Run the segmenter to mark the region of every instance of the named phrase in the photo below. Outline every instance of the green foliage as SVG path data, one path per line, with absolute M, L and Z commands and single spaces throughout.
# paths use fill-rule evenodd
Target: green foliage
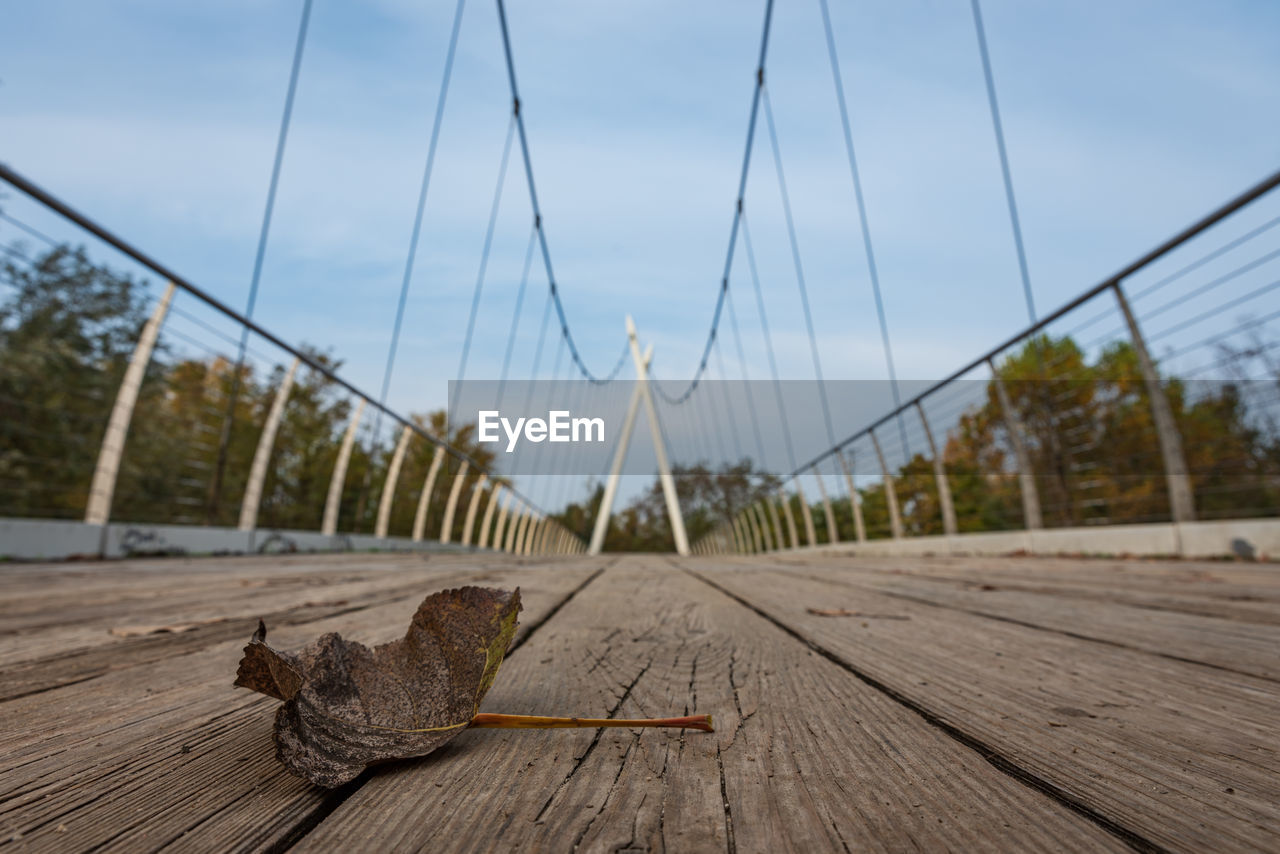
M 105 428 L 122 377 L 146 318 L 145 284 L 91 263 L 83 250 L 58 247 L 38 257 L 30 267 L 6 261 L 0 271 L 13 288 L 0 306 L 0 515 L 58 518 L 81 518 Z M 287 368 L 279 364 L 260 377 L 248 363 L 241 368 L 219 502 L 211 503 L 212 486 L 236 365 L 224 357 L 180 358 L 167 350 L 163 333 L 144 377 L 126 441 L 111 514 L 114 521 L 236 525 L 258 438 Z M 317 371 L 302 367 L 297 373 L 272 450 L 260 505 L 259 528 L 318 530 L 340 443 L 355 409 L 348 393 Z M 340 530 L 370 533 L 395 442 L 373 450 L 358 441 L 352 454 L 340 507 Z M 390 534 L 408 536 L 434 445 L 416 436 L 410 441 L 398 486 Z M 443 504 L 458 464 L 450 459 L 437 480 L 426 535 L 438 536 Z M 485 466 L 493 462 L 491 452 L 475 443 L 472 426 L 453 430 L 451 442 Z M 472 468 L 464 486 L 453 535 L 460 537 L 469 493 L 479 474 Z M 445 432 L 443 411 L 412 418 L 437 436 Z M 310 351 L 309 356 L 335 372 L 342 364 L 323 352 Z
M 674 466 L 672 471 L 688 539 L 692 543 L 754 501 L 776 492 L 778 485 L 777 477 L 756 472 L 750 460 L 744 460 L 713 472 L 702 464 L 686 467 Z M 674 542 L 660 482 L 655 478 L 649 489 L 612 517 L 603 547 L 607 551 L 673 551 Z M 603 485 L 592 484 L 584 501 L 571 504 L 554 517 L 569 530 L 588 542 L 603 493 Z
M 996 366 L 1012 411 L 1004 413 L 995 382 L 989 383 L 983 401 L 963 414 L 940 442 L 961 532 L 1021 528 L 1023 507 L 1006 415 L 1021 423 L 1047 526 L 1163 521 L 1169 518 L 1166 482 L 1147 391 L 1134 349 L 1123 341 L 1110 344 L 1091 362 L 1073 339 L 1042 336 L 1028 341 Z M 7 258 L 0 269 L 9 289 L 0 305 L 0 515 L 52 518 L 81 518 L 109 412 L 148 310 L 144 283 L 92 263 L 84 250 L 58 246 L 24 265 Z M 259 435 L 286 369 L 276 364 L 265 376 L 221 358 L 175 357 L 162 336 L 143 381 L 128 435 L 111 516 L 119 521 L 235 525 Z M 1278 426 L 1250 407 L 1239 384 L 1191 385 L 1165 377 L 1164 390 L 1176 419 L 1201 518 L 1270 514 L 1280 509 Z M 318 372 L 300 368 L 275 441 L 260 507 L 259 528 L 317 530 L 339 447 L 354 410 L 350 396 Z M 771 541 L 788 540 L 786 514 L 776 499 L 779 482 L 745 460 L 713 472 L 702 464 L 673 471 L 687 532 L 693 542 L 766 496 L 774 503 L 750 522 Z M 399 428 L 383 446 L 356 442 L 341 499 L 340 530 L 371 533 Z M 674 543 L 659 482 L 614 516 L 604 546 L 611 551 L 670 550 Z M 895 472 L 894 487 L 907 537 L 942 533 L 941 510 L 932 460 L 917 453 Z M 390 521 L 390 535 L 409 536 L 436 446 L 414 437 L 407 447 Z M 489 466 L 492 452 L 476 443 L 473 424 L 449 429 L 443 412 L 412 416 L 416 424 Z M 868 537 L 890 536 L 889 511 L 882 482 L 858 490 Z M 568 529 L 588 539 L 603 492 L 599 484 L 556 516 Z M 425 536 L 439 537 L 445 499 L 459 470 L 457 461 L 447 456 L 428 505 Z M 231 388 L 238 385 L 219 501 L 210 501 Z M 461 490 L 451 536 L 459 540 L 478 471 L 471 467 Z M 849 498 L 836 495 L 832 503 L 841 541 L 855 539 Z M 824 506 L 815 500 L 809 508 L 820 543 L 829 540 Z M 803 510 L 793 494 L 790 513 L 803 538 Z M 330 355 L 312 351 L 313 358 L 335 371 L 341 364 Z
M 0 307 L 0 501 L 5 515 L 68 518 L 82 516 L 106 420 L 135 341 L 146 318 L 137 281 L 92 265 L 83 249 L 60 247 L 39 256 L 29 268 L 7 257 L 0 265 L 0 276 L 11 289 Z

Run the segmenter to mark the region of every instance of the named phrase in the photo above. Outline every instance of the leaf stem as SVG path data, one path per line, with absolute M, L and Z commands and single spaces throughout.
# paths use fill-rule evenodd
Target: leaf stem
M 700 715 L 652 719 L 623 719 L 603 718 L 553 717 L 508 714 L 478 713 L 473 718 L 469 726 L 483 728 L 582 728 L 615 727 L 633 728 L 648 727 L 689 728 L 713 733 L 712 715 Z

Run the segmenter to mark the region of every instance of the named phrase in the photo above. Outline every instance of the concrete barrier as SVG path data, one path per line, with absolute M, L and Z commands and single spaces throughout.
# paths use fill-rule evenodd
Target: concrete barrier
M 874 540 L 865 542 L 818 546 L 813 549 L 825 553 L 868 556 L 957 555 L 1004 555 L 1016 553 L 1038 554 L 1172 556 L 1190 558 L 1213 558 L 1232 557 L 1263 560 L 1280 559 L 1280 519 L 1250 519 L 1130 525 L 1093 526 L 1025 531 L 990 532 Z
M 481 549 L 426 540 L 416 541 L 406 537 L 378 537 L 362 534 L 323 534 L 319 532 L 265 529 L 244 531 L 234 528 L 116 522 L 102 526 L 76 521 L 4 518 L 0 520 L 0 560 L 60 560 L 80 558 L 121 558 L 151 556 L 362 551 L 473 552 Z

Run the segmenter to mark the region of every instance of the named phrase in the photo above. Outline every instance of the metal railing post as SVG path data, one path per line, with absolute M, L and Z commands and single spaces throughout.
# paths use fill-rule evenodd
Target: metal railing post
M 539 554 L 541 540 L 549 523 L 547 517 L 540 516 L 536 518 L 531 526 L 527 539 L 526 553 L 532 556 Z
M 1138 323 L 1123 292 L 1122 285 L 1117 281 L 1113 288 L 1116 299 L 1124 317 L 1147 391 L 1164 466 L 1171 513 L 1174 522 L 1190 522 L 1195 520 L 1194 497 L 1181 439 L 1173 412 L 1160 380 L 1159 374 L 1147 348 Z
M 105 525 L 109 519 L 120 466 L 128 431 L 146 368 L 150 361 L 160 330 L 167 315 L 176 287 L 174 283 L 170 282 L 143 328 L 126 369 L 103 436 L 87 500 L 84 522 L 95 525 Z
M 525 531 L 530 520 L 530 508 L 522 502 L 521 512 L 519 517 L 516 521 L 512 534 L 513 534 L 510 551 L 513 554 L 520 555 Z
M 439 540 L 443 544 L 450 543 L 452 538 L 452 530 L 458 499 L 469 471 L 470 463 L 464 459 L 454 479 L 447 500 Z
M 743 511 L 745 522 L 750 532 L 752 547 L 754 553 L 759 553 L 763 551 L 763 546 L 762 537 L 754 515 L 751 511 L 751 507 L 749 504 Z
M 514 555 L 519 555 L 523 537 L 524 530 L 528 520 L 529 509 L 522 501 L 520 513 L 517 518 L 513 520 L 513 524 L 511 534 L 511 542 L 509 552 Z
M 781 504 L 782 508 L 791 549 L 796 549 L 800 546 L 797 527 L 793 512 L 790 503 L 790 497 L 785 490 L 780 490 L 778 499 Z
M 1006 388 L 993 360 L 987 359 L 1001 408 L 1006 429 L 1010 436 L 1018 469 L 1020 490 L 1023 510 L 1024 526 L 1027 530 L 1038 530 L 1043 528 L 1043 520 L 1035 477 L 1030 460 L 1030 456 L 1025 443 L 1022 423 L 1013 407 Z
M 765 513 L 759 502 L 752 504 L 752 509 L 756 515 L 762 535 L 763 545 L 763 551 L 768 552 L 774 551 L 774 546 L 772 533 Z
M 321 533 L 331 537 L 336 534 L 337 523 L 343 488 L 357 429 L 363 413 L 366 402 L 362 397 L 358 403 L 342 442 L 331 479 L 326 501 L 322 523 Z
M 835 544 L 839 542 L 839 537 L 834 512 L 823 480 L 815 464 L 811 471 L 816 480 L 824 510 L 824 514 L 828 532 L 828 544 Z
M 539 525 L 540 520 L 536 512 L 531 512 L 526 523 L 523 528 L 517 546 L 517 554 L 521 556 L 526 556 L 530 554 L 530 549 L 534 533 Z
M 502 484 L 496 483 L 490 491 L 490 496 L 482 519 L 478 538 L 477 547 L 483 549 L 488 547 L 496 508 L 502 496 L 504 488 Z
M 492 538 L 492 548 L 500 551 L 505 550 L 505 537 L 509 510 L 513 507 L 516 499 L 514 493 L 509 490 L 504 492 L 503 498 L 498 513 Z
M 540 518 L 531 537 L 529 553 L 533 555 L 538 555 L 543 553 L 543 548 L 546 536 L 551 529 L 553 524 L 550 518 L 545 516 Z
M 412 432 L 411 426 L 406 425 L 403 429 L 389 465 L 380 500 L 375 527 L 375 536 L 379 538 L 386 538 L 388 531 L 391 511 L 396 487 L 404 458 Z
M 504 539 L 503 550 L 509 553 L 514 553 L 514 548 L 518 529 L 520 526 L 525 510 L 523 502 L 513 497 L 512 515 Z
M 773 531 L 776 533 L 776 542 L 778 550 L 785 550 L 786 546 L 781 522 L 776 505 L 768 494 L 765 494 L 762 501 L 768 512 Z
M 799 477 L 797 476 L 794 480 L 796 495 L 800 503 L 801 513 L 803 523 L 808 547 L 817 546 L 816 533 L 811 511 L 802 487 Z
M 842 452 L 837 448 L 836 456 L 846 482 L 855 529 L 855 536 L 858 543 L 866 542 L 866 530 L 861 506 L 858 493 L 847 462 Z
M 482 472 L 473 487 L 472 493 L 465 517 L 461 545 L 470 547 L 480 500 L 483 495 L 488 482 L 488 475 Z
M 903 535 L 903 527 L 893 481 L 880 445 L 873 429 L 868 432 L 881 467 L 883 475 L 884 490 L 890 516 L 891 534 L 894 539 L 901 539 Z
M 956 535 L 958 528 L 956 515 L 943 459 L 936 444 L 931 430 L 921 403 L 917 401 L 915 405 L 928 443 L 933 460 L 933 466 L 939 495 L 940 509 L 945 535 Z
M 284 377 L 274 398 L 256 448 L 241 508 L 238 530 L 249 531 L 256 529 L 262 491 L 275 439 L 300 362 L 296 356 Z
M 424 486 L 417 505 L 412 533 L 412 539 L 416 542 L 424 540 L 425 526 L 430 499 L 445 453 L 444 447 L 437 444 L 424 482 Z
M 529 556 L 534 532 L 542 520 L 540 518 L 534 510 L 527 516 L 527 520 L 523 529 L 518 552 L 522 556 Z

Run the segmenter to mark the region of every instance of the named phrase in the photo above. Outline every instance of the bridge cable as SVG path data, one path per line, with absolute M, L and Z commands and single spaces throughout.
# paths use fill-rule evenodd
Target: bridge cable
M 728 379 L 724 367 L 723 358 L 719 347 L 718 336 L 713 336 L 713 354 L 716 361 L 718 373 L 722 381 L 721 388 L 736 457 L 735 464 L 741 461 L 743 457 L 741 441 L 737 428 L 736 416 L 727 387 Z
M 430 183 L 447 99 L 466 0 L 457 0 L 433 121 L 406 259 L 379 400 L 378 421 L 389 391 L 403 318 L 413 274 Z M 448 412 L 446 412 L 446 441 L 447 437 Z
M 717 402 L 714 395 L 709 395 L 709 419 L 720 454 L 721 466 L 730 465 L 728 450 L 724 437 L 725 429 L 721 421 Z
M 41 231 L 18 219 L 0 210 L 0 220 L 4 220 L 9 222 L 21 230 L 54 248 L 64 245 L 59 243 Z
M 559 375 L 566 344 L 566 339 L 562 335 L 558 340 L 556 352 L 547 394 L 548 400 L 553 400 L 561 382 Z M 531 495 L 535 487 L 544 486 L 539 490 L 542 495 L 541 501 L 546 503 L 550 494 L 550 484 L 545 484 L 540 480 L 535 480 L 530 489 Z M 530 473 L 531 477 L 537 478 L 541 477 L 541 465 L 544 455 L 540 454 L 534 460 L 533 468 Z
M 834 446 L 836 439 L 820 359 L 797 238 L 773 112 L 767 86 L 763 90 L 763 100 L 767 127 L 771 144 L 777 177 L 802 309 L 810 344 L 824 420 L 830 443 Z
M 277 142 L 250 284 L 245 317 L 251 320 L 254 311 L 287 139 L 303 54 L 307 37 L 312 0 L 304 0 Z M 215 469 L 206 503 L 206 519 L 212 523 L 216 515 L 231 436 L 235 408 L 239 394 L 250 328 L 246 325 L 242 331 L 226 412 L 222 426 Z
M 500 409 L 504 390 L 509 373 L 509 369 L 522 310 L 523 303 L 531 267 L 536 240 L 536 222 L 531 228 L 520 283 L 518 289 L 505 351 L 501 373 L 495 397 L 495 409 Z
M 771 371 L 777 406 L 782 424 L 790 468 L 795 470 L 796 460 L 792 438 L 783 398 L 783 393 L 764 301 L 746 214 L 744 211 L 742 218 L 743 245 L 747 255 L 748 265 L 755 293 L 758 313 Z
M 1030 324 L 1037 323 L 1031 282 L 1012 180 L 1009 162 L 999 110 L 996 92 L 979 0 L 971 0 L 971 4 L 991 115 L 996 141 L 1019 267 Z
M 464 339 L 453 397 L 449 406 L 450 416 L 456 407 L 465 376 L 465 371 L 472 340 L 496 225 L 508 167 L 515 127 L 514 114 L 509 121 L 496 185 L 486 232 L 469 316 Z
M 593 386 L 589 383 L 572 383 L 572 365 L 570 365 L 570 374 L 565 380 L 571 383 L 566 401 L 566 409 L 571 413 L 583 411 L 587 393 Z M 556 501 L 548 504 L 548 507 L 562 507 L 566 502 L 567 492 L 572 475 L 556 473 L 557 480 Z M 558 456 L 562 458 L 572 453 L 570 448 L 564 448 Z M 560 468 L 558 459 L 555 468 Z
M 613 369 L 606 375 L 598 377 L 589 370 L 579 353 L 570 331 L 554 274 L 536 189 L 526 131 L 517 84 L 506 12 L 504 0 L 496 0 L 499 21 L 514 113 L 518 130 L 530 201 L 535 217 L 535 222 L 550 294 L 560 321 L 562 335 L 569 349 L 573 362 L 578 368 L 583 377 L 596 384 L 602 384 L 612 381 L 625 363 L 629 347 L 624 343 L 623 351 Z
M 754 140 L 760 101 L 764 83 L 764 72 L 771 29 L 773 0 L 766 0 L 766 5 L 752 99 L 743 158 L 723 273 L 711 324 L 698 367 L 692 380 L 684 392 L 673 399 L 681 403 L 690 396 L 705 371 L 723 309 L 728 297 L 729 279 L 740 221 L 742 202 L 745 192 Z
M 758 417 L 750 382 L 744 351 L 742 347 L 736 315 L 731 297 L 726 288 L 724 292 L 726 296 L 725 303 L 728 309 L 729 318 L 738 353 L 744 388 L 746 394 L 754 435 L 762 466 L 767 466 L 767 461 L 764 445 L 759 427 Z
M 534 386 L 533 380 L 536 380 L 542 356 L 552 304 L 552 298 L 549 292 L 544 302 L 544 307 L 536 349 L 530 375 L 531 380 L 527 385 L 523 411 L 529 411 L 532 401 Z
M 867 212 L 856 155 L 847 103 L 832 24 L 827 0 L 819 0 L 823 19 L 830 66 L 832 71 L 836 99 L 840 114 L 847 156 L 849 163 L 870 282 L 872 288 L 895 409 L 901 409 L 900 389 L 893 359 L 889 331 L 882 296 Z M 905 430 L 899 418 L 899 427 L 905 443 Z

